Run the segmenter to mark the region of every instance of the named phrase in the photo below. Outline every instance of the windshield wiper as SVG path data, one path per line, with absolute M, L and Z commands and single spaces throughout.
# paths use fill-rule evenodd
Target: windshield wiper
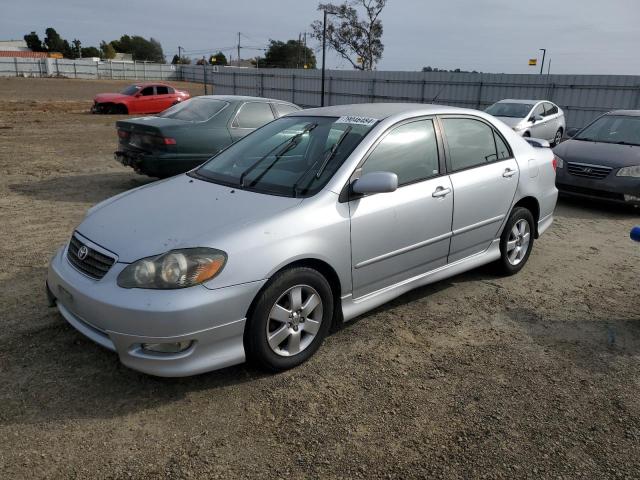
M 352 131 L 352 126 L 348 126 L 343 132 L 336 142 L 331 148 L 326 155 L 320 167 L 314 177 L 317 179 L 319 179 L 325 169 L 327 165 L 335 156 L 339 147 L 348 134 Z M 308 173 L 314 169 L 318 162 L 317 160 L 297 179 L 292 188 L 294 196 L 296 196 L 299 188 L 297 183 L 304 178 Z M 313 176 L 311 180 L 305 188 L 308 188 L 308 186 L 313 180 Z
M 270 156 L 278 149 L 283 146 L 284 146 L 283 150 L 277 154 L 275 159 L 270 166 L 270 168 L 288 151 L 289 151 L 292 145 L 297 142 L 300 137 L 314 129 L 318 125 L 315 123 L 307 124 L 302 131 L 274 147 L 240 174 L 239 181 L 239 186 L 244 187 L 244 180 L 248 174 L 252 172 L 257 166 Z M 257 178 L 262 178 L 262 174 L 261 176 Z

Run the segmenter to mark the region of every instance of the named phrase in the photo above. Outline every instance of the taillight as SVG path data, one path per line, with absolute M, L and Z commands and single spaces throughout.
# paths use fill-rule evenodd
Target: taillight
M 166 145 L 176 145 L 176 140 L 173 138 L 167 137 L 163 137 L 163 143 Z
M 118 129 L 117 131 L 118 137 L 124 139 L 128 139 L 130 135 L 130 133 L 124 130 L 122 130 Z
M 553 161 L 552 159 L 552 164 L 554 171 L 556 171 L 558 166 L 558 161 L 556 157 L 554 155 Z

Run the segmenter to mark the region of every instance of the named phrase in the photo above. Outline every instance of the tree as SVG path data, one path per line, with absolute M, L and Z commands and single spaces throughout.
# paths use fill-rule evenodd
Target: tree
M 260 60 L 260 66 L 266 68 L 304 68 L 304 63 L 306 58 L 308 68 L 316 68 L 316 59 L 312 50 L 304 45 L 300 40 L 288 40 L 286 43 L 281 41 L 270 40 L 269 47 L 265 54 L 264 58 Z
M 100 58 L 102 54 L 100 50 L 95 47 L 91 46 L 89 47 L 85 47 L 81 48 L 81 54 L 83 58 L 88 58 L 95 57 Z
M 131 54 L 134 60 L 143 61 L 148 61 L 160 63 L 165 63 L 164 53 L 159 42 L 153 38 L 147 40 L 140 36 L 134 36 L 124 35 L 118 40 L 114 40 L 110 42 L 116 52 Z
M 188 57 L 184 57 L 186 56 L 179 57 L 177 54 L 173 56 L 171 63 L 172 64 L 189 64 L 191 63 L 191 59 Z
M 68 42 L 65 47 L 65 42 L 57 32 L 54 28 L 50 27 L 45 30 L 46 35 L 43 43 L 45 44 L 47 52 L 56 52 L 64 54 L 69 47 Z
M 354 68 L 361 70 L 372 70 L 377 62 L 381 59 L 384 47 L 381 41 L 383 30 L 382 23 L 379 17 L 386 4 L 386 0 L 348 0 L 341 4 L 321 3 L 318 7 L 319 11 L 326 11 L 331 13 L 327 20 L 326 33 L 326 40 L 329 46 L 345 59 L 351 63 Z M 323 33 L 323 21 L 317 20 L 311 24 L 312 34 L 317 40 L 322 41 Z M 360 19 L 356 7 L 364 8 L 364 20 Z
M 209 59 L 209 63 L 212 65 L 224 66 L 228 65 L 228 61 L 226 57 L 222 52 L 218 52 L 217 54 L 211 55 Z
M 107 59 L 111 59 L 115 58 L 116 52 L 114 48 L 111 43 L 108 43 L 104 41 L 102 41 L 100 45 L 100 49 L 102 53 L 101 58 Z
M 32 51 L 36 52 L 40 52 L 44 51 L 44 47 L 42 42 L 36 32 L 33 30 L 30 34 L 24 35 L 24 39 L 27 44 L 27 47 Z

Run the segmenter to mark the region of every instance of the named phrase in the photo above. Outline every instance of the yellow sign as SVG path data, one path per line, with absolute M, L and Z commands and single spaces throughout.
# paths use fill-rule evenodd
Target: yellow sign
M 529 59 L 529 66 L 536 66 L 537 64 L 537 59 L 533 58 L 535 59 Z

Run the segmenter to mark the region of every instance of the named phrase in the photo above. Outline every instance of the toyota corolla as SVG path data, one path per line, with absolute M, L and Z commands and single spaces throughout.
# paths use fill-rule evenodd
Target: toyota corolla
M 550 148 L 534 148 L 504 124 L 481 112 L 441 106 L 397 104 L 367 104 L 329 107 L 296 112 L 265 125 L 191 172 L 122 193 L 93 207 L 50 263 L 47 280 L 49 300 L 72 326 L 97 343 L 116 352 L 125 366 L 158 376 L 186 376 L 237 364 L 248 358 L 267 369 L 282 370 L 299 365 L 317 350 L 332 325 L 347 321 L 415 288 L 494 261 L 505 274 L 516 274 L 528 260 L 536 238 L 551 225 L 557 197 L 555 185 L 555 159 Z

